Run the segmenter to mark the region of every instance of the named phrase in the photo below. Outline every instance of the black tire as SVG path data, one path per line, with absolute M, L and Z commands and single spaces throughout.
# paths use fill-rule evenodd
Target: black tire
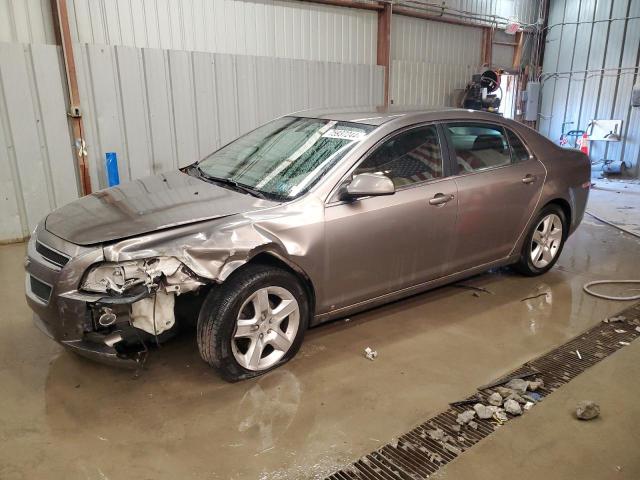
M 513 266 L 514 269 L 525 276 L 536 276 L 544 274 L 554 266 L 561 254 L 568 234 L 568 228 L 566 216 L 561 208 L 555 204 L 549 204 L 542 209 L 535 218 L 531 225 L 523 244 L 519 260 Z M 562 225 L 562 237 L 560 245 L 552 260 L 545 266 L 540 268 L 535 266 L 531 257 L 531 250 L 532 240 L 536 229 L 544 217 L 554 213 L 560 218 Z
M 223 379 L 233 382 L 262 375 L 285 363 L 295 356 L 300 347 L 309 322 L 309 303 L 305 289 L 295 275 L 285 270 L 276 267 L 259 264 L 250 264 L 236 271 L 222 284 L 211 289 L 206 298 L 199 313 L 197 328 L 197 342 L 202 359 L 219 372 Z M 256 371 L 247 369 L 240 365 L 234 356 L 231 345 L 240 308 L 257 289 L 274 286 L 285 288 L 294 296 L 298 303 L 300 314 L 298 330 L 290 348 L 282 358 L 268 369 Z

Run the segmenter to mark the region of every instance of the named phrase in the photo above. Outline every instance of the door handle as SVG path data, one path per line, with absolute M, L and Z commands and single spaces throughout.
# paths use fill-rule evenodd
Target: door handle
M 526 176 L 522 178 L 522 183 L 526 184 L 530 184 L 535 182 L 536 181 L 536 177 L 534 175 L 528 174 Z
M 433 196 L 429 201 L 429 205 L 441 205 L 445 204 L 450 201 L 454 198 L 453 194 L 446 195 L 441 193 L 439 193 Z

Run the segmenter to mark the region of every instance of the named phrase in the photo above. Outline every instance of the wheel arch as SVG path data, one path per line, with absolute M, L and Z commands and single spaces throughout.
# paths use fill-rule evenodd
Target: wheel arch
M 540 210 L 545 208 L 550 205 L 557 205 L 564 213 L 568 228 L 567 233 L 567 237 L 571 229 L 573 219 L 572 216 L 572 211 L 570 203 L 566 200 L 562 198 L 558 197 L 547 202 Z
M 272 251 L 262 251 L 249 259 L 244 265 L 259 264 L 271 266 L 285 270 L 294 275 L 300 282 L 306 291 L 309 301 L 309 310 L 312 319 L 315 314 L 315 306 L 316 298 L 315 289 L 312 281 L 303 269 L 294 263 Z M 241 266 L 238 270 L 242 270 Z

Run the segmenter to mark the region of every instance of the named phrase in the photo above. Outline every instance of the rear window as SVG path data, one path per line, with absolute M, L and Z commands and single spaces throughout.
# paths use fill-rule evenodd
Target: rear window
M 529 153 L 527 149 L 517 135 L 510 130 L 506 129 L 507 134 L 511 148 L 512 152 L 512 158 L 514 163 L 519 162 L 525 161 L 529 159 Z
M 493 168 L 510 164 L 512 160 L 508 141 L 504 129 L 500 126 L 484 124 L 450 124 L 444 125 L 455 151 L 458 173 L 473 172 Z

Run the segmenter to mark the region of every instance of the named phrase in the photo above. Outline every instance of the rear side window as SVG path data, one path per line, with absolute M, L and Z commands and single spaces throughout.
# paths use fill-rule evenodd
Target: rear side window
M 512 152 L 512 158 L 514 163 L 519 162 L 525 161 L 529 159 L 529 153 L 524 145 L 517 135 L 515 135 L 510 129 L 506 129 L 507 134 L 511 148 Z
M 449 124 L 445 126 L 455 152 L 458 173 L 473 172 L 511 164 L 511 153 L 503 127 L 484 124 L 477 124 L 465 123 L 463 124 Z
M 422 182 L 443 176 L 443 164 L 441 150 L 436 128 L 435 126 L 425 126 L 409 130 L 399 134 L 386 141 L 380 146 L 357 167 L 353 174 L 367 173 L 375 173 L 387 175 L 393 182 L 396 187 Z

